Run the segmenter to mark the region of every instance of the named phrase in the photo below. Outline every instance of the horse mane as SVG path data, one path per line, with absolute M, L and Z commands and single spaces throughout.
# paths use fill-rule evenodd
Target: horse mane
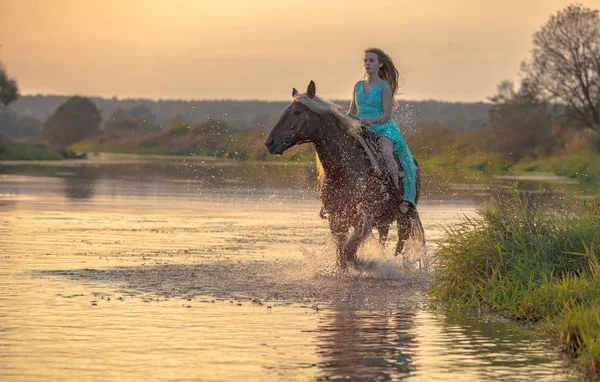
M 311 97 L 304 93 L 300 93 L 294 96 L 294 101 L 301 103 L 306 106 L 312 111 L 319 114 L 327 114 L 333 117 L 336 126 L 349 135 L 357 139 L 359 139 L 361 131 L 360 122 L 344 113 L 341 107 L 333 102 L 316 96 Z M 318 154 L 315 151 L 316 160 L 315 162 L 317 170 L 318 180 L 318 189 L 321 190 L 324 184 L 325 178 L 324 170 Z
M 317 96 L 311 97 L 304 93 L 300 93 L 294 96 L 294 100 L 306 106 L 312 111 L 321 114 L 327 113 L 331 114 L 334 118 L 338 127 L 342 128 L 342 130 L 355 137 L 360 135 L 361 131 L 360 122 L 356 119 L 349 116 L 343 112 L 341 106 L 338 105 L 331 101 L 323 99 Z

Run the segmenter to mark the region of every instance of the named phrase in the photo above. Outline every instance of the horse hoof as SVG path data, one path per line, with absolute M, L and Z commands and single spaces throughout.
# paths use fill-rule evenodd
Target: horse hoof
M 375 263 L 374 261 L 370 261 L 358 260 L 354 265 L 357 270 L 367 270 L 372 269 L 375 267 Z
M 337 265 L 337 269 L 342 273 L 347 273 L 348 271 L 348 266 L 345 262 L 343 263 L 338 263 Z
M 398 244 L 395 251 L 394 256 L 395 257 L 399 256 L 403 251 L 404 251 L 406 242 L 403 242 Z

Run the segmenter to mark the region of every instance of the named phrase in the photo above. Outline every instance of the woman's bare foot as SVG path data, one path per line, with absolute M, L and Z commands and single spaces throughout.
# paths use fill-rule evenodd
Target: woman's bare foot
M 408 213 L 411 209 L 415 208 L 415 204 L 410 201 L 406 199 L 404 199 L 400 204 L 400 211 L 404 214 Z

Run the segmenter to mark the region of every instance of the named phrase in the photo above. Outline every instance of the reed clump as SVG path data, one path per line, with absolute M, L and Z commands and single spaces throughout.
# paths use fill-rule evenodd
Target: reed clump
M 534 323 L 537 329 L 554 337 L 566 353 L 594 374 L 600 372 L 600 202 L 596 199 L 582 202 L 572 210 L 541 208 L 533 198 L 522 195 L 513 186 L 508 196 L 495 199 L 480 209 L 478 218 L 465 218 L 458 226 L 448 228 L 444 237 L 440 240 L 437 255 L 437 269 L 429 291 L 433 301 L 453 309 L 466 309 L 490 312 L 525 323 Z

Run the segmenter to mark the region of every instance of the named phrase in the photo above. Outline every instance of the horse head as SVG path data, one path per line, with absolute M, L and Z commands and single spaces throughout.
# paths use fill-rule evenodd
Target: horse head
M 265 144 L 271 154 L 281 154 L 286 150 L 291 147 L 298 144 L 317 141 L 319 138 L 318 124 L 314 120 L 316 113 L 307 106 L 298 100 L 299 97 L 307 97 L 314 100 L 316 92 L 316 84 L 311 80 L 306 93 L 301 94 L 294 88 L 292 92 L 293 101 L 283 112 L 278 121 L 270 133 Z

